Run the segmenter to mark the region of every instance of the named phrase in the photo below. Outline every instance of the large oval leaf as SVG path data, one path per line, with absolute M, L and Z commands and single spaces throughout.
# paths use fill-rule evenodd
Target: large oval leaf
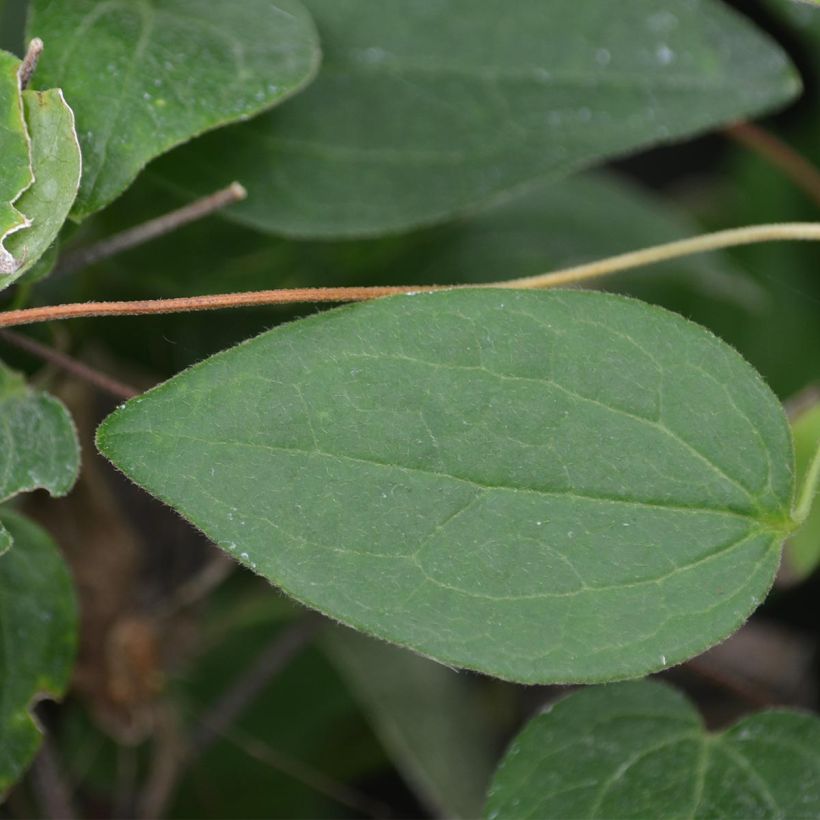
M 175 507 L 225 549 L 302 601 L 352 625 L 440 660 L 521 681 L 593 680 L 635 676 L 688 658 L 731 633 L 755 607 L 771 584 L 790 517 L 793 482 L 790 432 L 781 406 L 749 365 L 707 331 L 659 308 L 596 292 L 518 292 L 487 289 L 400 297 L 338 310 L 281 327 L 203 363 L 118 410 L 99 429 L 99 448 L 132 479 Z
M 41 86 L 61 86 L 76 113 L 84 160 L 84 173 L 73 215 L 80 219 L 101 208 L 123 192 L 150 159 L 207 130 L 257 114 L 278 103 L 302 88 L 313 77 L 319 62 L 318 40 L 312 21 L 299 0 L 243 0 L 231 3 L 190 0 L 143 0 L 139 2 L 83 0 L 33 0 L 28 25 L 29 35 L 42 37 L 46 47 L 35 78 Z
M 282 110 L 196 142 L 162 164 L 161 171 L 177 188 L 204 194 L 236 178 L 248 187 L 250 197 L 231 212 L 253 227 L 294 236 L 345 237 L 382 234 L 438 221 L 534 180 L 559 177 L 599 160 L 752 115 L 791 99 L 799 85 L 783 54 L 773 43 L 717 0 L 620 0 L 616 12 L 603 13 L 600 2 L 568 0 L 458 0 L 306 0 L 322 36 L 324 64 L 315 84 Z
M 488 799 L 487 816 L 491 820 L 534 818 L 726 818 L 730 820 L 753 818 L 815 818 L 820 816 L 820 722 L 815 716 L 782 710 L 759 713 L 718 734 L 707 734 L 695 709 L 676 691 L 652 681 L 591 688 L 569 696 L 530 722 L 511 745 L 495 777 Z
M 77 620 L 76 605 L 70 576 L 57 548 L 45 531 L 31 522 L 7 510 L 0 512 L 0 533 L 9 532 L 14 540 L 14 547 L 4 552 L 0 545 L 0 656 L 3 660 L 0 666 L 0 797 L 20 776 L 33 757 L 40 740 L 40 734 L 28 710 L 39 696 L 62 696 L 68 684 L 75 652 Z

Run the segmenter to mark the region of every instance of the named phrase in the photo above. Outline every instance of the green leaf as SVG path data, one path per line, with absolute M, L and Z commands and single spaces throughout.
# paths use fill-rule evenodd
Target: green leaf
M 243 0 L 239 3 L 192 3 L 188 0 L 147 0 L 101 3 L 96 0 L 33 0 L 28 23 L 29 36 L 40 36 L 46 45 L 36 76 L 38 84 L 63 88 L 76 113 L 84 160 L 83 178 L 73 214 L 79 220 L 102 208 L 124 191 L 150 159 L 203 132 L 262 112 L 298 91 L 314 76 L 320 58 L 317 36 L 310 17 L 298 0 Z
M 820 563 L 820 503 L 816 498 L 808 517 L 802 525 L 789 539 L 786 550 L 786 560 L 790 569 L 800 578 L 805 578 L 815 571 Z M 820 445 L 820 403 L 816 403 L 798 416 L 792 424 L 795 449 L 797 484 L 802 486 L 811 463 Z
M 335 628 L 324 637 L 323 645 L 371 717 L 384 745 L 391 753 L 399 769 L 438 816 L 471 818 L 479 816 L 494 760 L 494 743 L 487 719 L 469 679 L 430 661 L 344 629 Z
M 582 690 L 561 700 L 548 711 L 533 719 L 513 742 L 497 772 L 488 797 L 486 816 L 491 820 L 540 817 L 603 818 L 723 818 L 739 820 L 750 818 L 811 818 L 820 815 L 820 721 L 811 715 L 783 710 L 755 714 L 721 733 L 707 733 L 695 709 L 676 691 L 656 682 L 635 682 Z
M 28 226 L 28 220 L 14 205 L 33 180 L 30 156 L 30 146 L 25 124 L 18 72 L 20 61 L 13 55 L 0 50 L 0 156 L 2 160 L 0 164 L 0 279 L 15 270 L 16 262 L 5 246 L 10 235 Z
M 772 583 L 783 538 L 793 527 L 790 515 L 794 487 L 790 433 L 782 407 L 750 366 L 709 332 L 659 308 L 596 292 L 519 292 L 488 289 L 398 297 L 329 312 L 278 328 L 202 363 L 119 409 L 102 424 L 99 448 L 133 480 L 173 506 L 221 546 L 298 599 L 350 625 L 445 662 L 520 681 L 583 681 L 635 676 L 687 659 L 732 633 L 757 605 Z
M 11 236 L 6 247 L 16 261 L 17 266 L 13 274 L 0 280 L 0 287 L 7 286 L 31 269 L 55 242 L 75 199 L 79 185 L 82 163 L 79 144 L 74 126 L 74 115 L 59 89 L 44 92 L 28 91 L 23 92 L 27 125 L 31 140 L 34 183 L 18 200 L 17 205 L 30 221 L 32 227 Z
M 262 230 L 300 237 L 350 237 L 379 235 L 440 221 L 537 180 L 558 178 L 608 157 L 694 134 L 723 123 L 752 116 L 792 99 L 800 85 L 779 47 L 719 2 L 704 0 L 671 6 L 666 0 L 627 0 L 618 4 L 618 14 L 601 14 L 596 6 L 569 0 L 519 0 L 512 15 L 507 0 L 380 0 L 307 0 L 322 37 L 324 66 L 312 88 L 281 110 L 199 141 L 160 164 L 160 171 L 177 189 L 201 195 L 237 178 L 248 188 L 249 198 L 231 211 L 238 220 Z
M 10 533 L 14 540 L 14 548 L 0 554 L 0 657 L 4 658 L 0 673 L 0 796 L 22 775 L 33 758 L 40 742 L 40 733 L 29 713 L 30 706 L 42 696 L 61 697 L 68 685 L 76 646 L 77 616 L 72 584 L 68 571 L 56 546 L 45 531 L 31 522 L 7 510 L 0 512 L 0 532 Z
M 10 370 L 0 363 L 0 502 L 20 493 L 42 488 L 55 496 L 64 495 L 71 489 L 79 471 L 79 447 L 75 429 L 70 416 L 63 404 L 49 394 L 31 390 L 21 375 Z

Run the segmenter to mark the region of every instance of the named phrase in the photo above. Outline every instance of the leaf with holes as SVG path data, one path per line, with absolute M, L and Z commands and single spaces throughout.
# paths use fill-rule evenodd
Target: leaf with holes
M 20 777 L 33 758 L 40 741 L 40 733 L 28 710 L 42 696 L 60 697 L 67 689 L 75 652 L 77 621 L 76 605 L 70 576 L 57 548 L 45 531 L 17 514 L 4 509 L 0 514 L 0 532 L 13 537 L 14 547 L 0 551 L 0 656 L 6 660 L 0 671 L 0 797 Z
M 494 777 L 485 811 L 489 820 L 513 820 L 536 817 L 607 818 L 810 818 L 820 816 L 820 722 L 815 716 L 783 710 L 760 713 L 743 720 L 722 733 L 707 733 L 695 709 L 676 691 L 656 682 L 637 682 L 589 689 L 570 695 L 530 722 L 513 742 Z
M 602 14 L 598 4 L 566 0 L 516 0 L 514 15 L 507 0 L 305 0 L 322 36 L 324 63 L 318 79 L 308 91 L 279 111 L 212 135 L 171 156 L 158 169 L 177 189 L 201 195 L 237 178 L 250 190 L 248 200 L 231 211 L 240 221 L 263 230 L 299 237 L 346 237 L 376 235 L 440 221 L 534 181 L 561 177 L 603 159 L 692 134 L 784 104 L 799 88 L 798 78 L 777 46 L 717 0 L 669 4 L 668 0 L 621 0 L 617 14 Z
M 81 156 L 74 125 L 74 117 L 60 90 L 51 90 L 46 92 L 24 91 L 23 97 L 32 150 L 31 156 L 35 179 L 34 183 L 18 200 L 17 205 L 30 221 L 31 227 L 10 237 L 7 243 L 7 249 L 16 261 L 16 268 L 11 276 L 0 278 L 0 287 L 7 286 L 32 269 L 55 242 L 76 197 L 81 173 Z
M 318 40 L 312 21 L 299 0 L 243 0 L 239 3 L 197 2 L 190 0 L 132 0 L 100 3 L 95 0 L 33 0 L 28 25 L 29 36 L 40 36 L 46 46 L 34 80 L 42 86 L 60 86 L 75 110 L 84 160 L 83 178 L 73 213 L 79 220 L 105 206 L 125 190 L 149 160 L 204 131 L 260 113 L 299 91 L 314 75 L 319 61 Z
M 760 378 L 733 350 L 697 325 L 644 303 L 595 292 L 529 292 L 486 289 L 398 297 L 331 311 L 274 330 L 206 361 L 120 408 L 101 425 L 98 446 L 130 478 L 177 509 L 225 549 L 298 599 L 350 625 L 445 662 L 524 682 L 603 680 L 635 676 L 682 661 L 731 634 L 757 605 L 770 587 L 791 520 L 793 484 L 791 435 L 782 408 Z
M 5 246 L 10 236 L 28 226 L 28 220 L 15 205 L 20 196 L 33 182 L 30 154 L 30 146 L 25 124 L 18 71 L 21 62 L 13 55 L 0 50 L 0 159 L 0 256 L 0 282 L 17 268 L 16 262 Z

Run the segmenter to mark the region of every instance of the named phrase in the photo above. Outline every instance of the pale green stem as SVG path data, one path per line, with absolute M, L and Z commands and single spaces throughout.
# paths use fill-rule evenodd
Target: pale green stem
M 726 230 L 659 245 L 637 251 L 625 253 L 597 261 L 539 275 L 494 283 L 493 287 L 532 289 L 547 288 L 576 284 L 583 281 L 676 258 L 719 249 L 768 241 L 787 240 L 820 241 L 820 223 L 778 223 L 751 226 Z
M 820 444 L 806 474 L 798 503 L 793 512 L 793 520 L 799 525 L 803 524 L 810 514 L 814 500 L 820 488 Z

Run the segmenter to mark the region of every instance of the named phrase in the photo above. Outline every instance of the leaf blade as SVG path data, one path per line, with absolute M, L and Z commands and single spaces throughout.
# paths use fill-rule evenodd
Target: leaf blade
M 72 487 L 79 471 L 79 446 L 75 428 L 68 412 L 61 402 L 48 394 L 34 391 L 27 387 L 23 378 L 0 363 L 0 435 L 3 445 L 0 451 L 0 500 L 4 501 L 19 493 L 44 488 L 53 496 L 65 495 Z
M 80 148 L 75 130 L 73 113 L 59 88 L 44 92 L 24 91 L 23 96 L 27 125 L 31 141 L 31 163 L 35 180 L 15 204 L 30 222 L 30 227 L 11 236 L 6 247 L 16 261 L 14 273 L 0 280 L 0 287 L 8 286 L 32 269 L 55 242 L 74 202 L 80 181 L 82 164 Z
M 31 5 L 28 27 L 29 36 L 40 36 L 46 45 L 36 78 L 39 83 L 63 88 L 75 111 L 86 165 L 73 215 L 79 221 L 105 206 L 125 190 L 150 159 L 207 130 L 257 114 L 299 91 L 314 75 L 319 57 L 315 28 L 299 0 L 248 0 L 240 4 L 192 3 L 188 0 L 143 0 L 137 3 L 97 3 L 93 0 L 39 0 Z M 113 100 L 113 110 L 100 104 L 100 99 Z
M 249 199 L 230 211 L 232 217 L 260 230 L 300 238 L 370 237 L 439 222 L 537 181 L 556 179 L 606 158 L 693 134 L 786 101 L 797 90 L 797 80 L 774 45 L 719 3 L 701 2 L 676 7 L 675 14 L 657 0 L 621 2 L 616 16 L 594 15 L 591 6 L 565 0 L 518 2 L 513 16 L 504 0 L 368 3 L 363 0 L 308 0 L 323 40 L 324 67 L 312 87 L 282 110 L 192 144 L 159 167 L 160 172 L 178 191 L 200 195 L 238 178 L 249 190 Z
M 533 719 L 513 742 L 496 773 L 487 801 L 486 816 L 495 820 L 533 816 L 610 817 L 749 817 L 812 816 L 820 807 L 817 773 L 820 768 L 820 723 L 814 716 L 784 710 L 758 713 L 720 734 L 708 734 L 691 704 L 669 687 L 656 682 L 644 681 L 583 690 L 556 703 L 550 710 Z M 771 748 L 780 744 L 801 748 L 805 759 L 795 766 L 793 747 L 788 756 Z
M 14 539 L 14 547 L 0 555 L 0 645 L 4 658 L 14 658 L 13 666 L 3 669 L 0 675 L 0 796 L 22 775 L 33 758 L 40 741 L 40 732 L 28 711 L 34 700 L 44 695 L 59 697 L 67 690 L 76 646 L 77 615 L 71 579 L 56 546 L 45 531 L 26 519 L 7 509 L 0 512 L 0 532 Z
M 5 244 L 10 236 L 28 226 L 28 219 L 13 205 L 31 184 L 33 179 L 30 157 L 30 146 L 24 118 L 18 71 L 20 60 L 8 52 L 0 51 L 0 155 L 4 158 L 0 170 L 0 276 L 12 273 L 16 266 L 14 258 L 5 248 Z
M 781 407 L 749 366 L 729 347 L 679 317 L 628 299 L 590 292 L 520 292 L 481 290 L 410 296 L 337 310 L 272 331 L 193 368 L 109 417 L 98 433 L 98 446 L 125 474 L 176 508 L 221 545 L 300 600 L 352 626 L 444 661 L 523 682 L 613 679 L 679 662 L 731 633 L 754 608 L 771 584 L 790 515 L 794 487 L 789 430 Z M 544 623 L 564 624 L 564 629 L 545 636 Z M 642 344 L 652 354 L 641 359 L 636 351 Z

